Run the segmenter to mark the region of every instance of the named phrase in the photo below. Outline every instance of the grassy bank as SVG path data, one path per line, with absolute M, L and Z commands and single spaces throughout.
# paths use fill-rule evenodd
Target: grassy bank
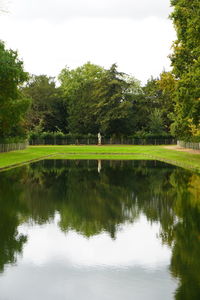
M 155 159 L 163 161 L 195 171 L 200 173 L 200 154 L 193 154 L 185 152 L 180 152 L 175 150 L 167 149 L 161 146 L 124 146 L 118 145 L 120 146 L 31 146 L 24 150 L 18 151 L 14 151 L 6 153 L 0 153 L 0 169 L 2 170 L 6 168 L 12 167 L 32 161 L 43 159 L 129 159 Z

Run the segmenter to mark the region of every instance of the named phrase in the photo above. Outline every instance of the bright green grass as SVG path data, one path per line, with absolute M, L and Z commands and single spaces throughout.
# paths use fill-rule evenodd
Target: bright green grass
M 0 169 L 8 168 L 12 167 L 33 161 L 43 159 L 124 159 L 128 160 L 133 159 L 155 159 L 168 162 L 172 164 L 186 168 L 200 173 L 200 154 L 193 154 L 185 152 L 178 152 L 180 151 L 166 149 L 161 146 L 120 146 L 75 146 L 69 145 L 71 146 L 29 146 L 27 149 L 19 151 L 14 151 L 6 153 L 0 153 Z

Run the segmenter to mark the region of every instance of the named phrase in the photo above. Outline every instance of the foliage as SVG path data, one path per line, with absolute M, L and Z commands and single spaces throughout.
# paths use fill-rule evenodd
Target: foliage
M 55 140 L 55 143 L 60 140 L 69 140 L 69 142 L 72 138 L 72 140 L 79 139 L 88 139 L 92 138 L 93 139 L 97 139 L 97 135 L 89 134 L 85 134 L 73 133 L 75 134 L 69 133 L 65 134 L 59 131 L 57 132 L 38 132 L 32 131 L 34 132 L 30 132 L 29 137 L 29 141 L 40 140 L 50 140 L 51 141 Z
M 141 91 L 140 86 L 138 81 L 131 77 L 125 74 L 118 71 L 116 64 L 113 64 L 110 69 L 106 71 L 101 79 L 96 85 L 96 94 L 99 100 L 95 107 L 94 114 L 97 119 L 96 121 L 98 125 L 99 131 L 105 134 L 109 135 L 116 134 L 114 135 L 129 134 L 133 131 L 131 119 L 132 117 L 132 101 L 133 95 L 138 95 Z
M 171 60 L 174 74 L 177 81 L 177 87 L 175 93 L 175 99 L 176 103 L 175 108 L 175 112 L 173 116 L 174 122 L 172 129 L 173 134 L 186 140 L 191 138 L 191 132 L 190 128 L 191 124 L 190 120 L 192 120 L 192 124 L 197 127 L 199 126 L 200 118 L 200 87 L 199 83 L 200 79 L 200 24 L 199 20 L 200 10 L 200 5 L 199 0 L 193 0 L 189 1 L 185 0 L 171 0 L 171 3 L 174 8 L 171 18 L 173 20 L 177 35 L 177 39 L 174 43 L 173 48 L 173 53 L 171 56 Z
M 57 132 L 37 132 L 33 131 L 29 133 L 29 140 L 33 139 L 54 138 L 59 138 L 63 139 L 72 138 L 96 138 L 97 140 L 97 135 L 95 134 L 87 134 L 73 133 L 69 133 L 65 134 L 59 131 Z M 172 138 L 174 137 L 170 135 L 165 132 L 162 132 L 162 134 L 149 133 L 145 132 L 140 132 L 130 135 L 123 135 L 124 138 L 153 138 L 157 139 Z M 115 136 L 112 136 L 102 135 L 102 137 L 111 138 Z
M 26 115 L 26 125 L 29 131 L 41 132 L 46 131 L 57 131 L 59 130 L 63 132 L 67 132 L 67 111 L 65 103 L 62 96 L 61 90 L 58 88 L 56 88 L 55 78 L 42 75 L 36 76 L 32 75 L 27 83 L 23 89 L 24 94 L 25 94 L 32 99 L 32 104 Z
M 121 134 L 130 132 L 131 114 L 131 102 L 133 94 L 138 94 L 140 87 L 138 81 L 131 77 L 117 71 L 117 67 L 115 64 L 108 70 L 96 65 L 87 62 L 85 65 L 73 70 L 63 69 L 59 77 L 61 85 L 67 104 L 69 116 L 68 120 L 69 124 L 69 131 L 73 133 L 87 134 L 88 133 L 97 134 L 99 131 L 105 134 Z
M 81 67 L 71 70 L 67 68 L 63 69 L 59 75 L 59 79 L 61 83 L 61 89 L 62 89 L 67 106 L 69 115 L 68 119 L 69 127 L 68 125 L 69 132 L 76 133 L 84 134 L 91 133 L 97 133 L 98 131 L 93 112 L 93 108 L 98 100 L 94 95 L 94 87 L 97 81 L 99 81 L 105 71 L 102 67 L 88 63 L 87 63 Z
M 0 42 L 0 136 L 3 138 L 17 136 L 25 136 L 24 125 L 24 116 L 28 108 L 30 102 L 28 98 L 23 95 L 19 88 L 28 77 L 28 75 L 23 69 L 23 63 L 18 57 L 18 52 L 11 50 L 7 50 L 3 42 Z
M 147 82 L 147 83 L 143 88 L 144 93 L 146 101 L 147 113 L 149 117 L 147 121 L 147 127 L 146 131 L 152 132 L 152 124 L 154 128 L 155 127 L 152 123 L 157 123 L 157 127 L 156 131 L 162 132 L 163 131 L 169 133 L 172 122 L 171 114 L 173 113 L 174 109 L 174 102 L 173 97 L 175 86 L 175 80 L 173 76 L 170 72 L 165 72 L 161 73 L 159 78 L 155 78 L 151 77 Z M 155 132 L 155 128 L 153 129 Z
M 144 88 L 141 87 L 139 81 L 132 77 L 117 70 L 117 66 L 114 64 L 107 70 L 99 66 L 87 62 L 85 65 L 72 70 L 66 68 L 61 71 L 59 78 L 61 86 L 56 88 L 56 82 L 54 78 L 43 75 L 36 76 L 32 75 L 26 84 L 21 88 L 21 92 L 32 100 L 32 104 L 26 114 L 25 125 L 31 136 L 44 136 L 53 132 L 55 139 L 57 133 L 64 134 L 69 134 L 83 136 L 90 134 L 95 135 L 99 132 L 105 136 L 117 138 L 119 137 L 132 136 L 140 132 L 143 136 L 149 134 L 159 135 L 168 134 L 171 122 L 169 115 L 173 110 L 173 106 L 170 94 L 172 87 L 173 80 L 168 73 L 162 73 L 160 79 L 150 79 Z
M 161 112 L 159 109 L 156 109 L 152 111 L 150 115 L 150 119 L 149 124 L 150 132 L 153 134 L 162 134 L 164 132 L 163 127 L 163 122 Z
M 25 137 L 16 136 L 18 137 L 16 137 L 0 138 L 0 144 L 6 144 L 19 143 L 23 143 L 27 141 L 23 138 Z

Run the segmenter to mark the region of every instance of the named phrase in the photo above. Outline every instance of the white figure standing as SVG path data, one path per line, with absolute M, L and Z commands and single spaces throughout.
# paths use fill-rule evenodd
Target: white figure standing
M 101 145 L 101 137 L 102 139 L 100 132 L 98 134 L 98 145 Z

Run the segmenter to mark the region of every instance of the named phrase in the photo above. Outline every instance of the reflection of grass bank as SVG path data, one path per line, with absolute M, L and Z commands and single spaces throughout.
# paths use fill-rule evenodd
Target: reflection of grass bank
M 200 173 L 200 155 L 163 148 L 162 146 L 110 146 L 73 146 L 31 146 L 24 150 L 18 151 L 14 151 L 7 153 L 0 153 L 0 169 L 11 167 L 32 161 L 37 160 L 48 158 L 55 159 L 123 159 L 155 159 L 168 162 L 172 164 L 196 171 Z

